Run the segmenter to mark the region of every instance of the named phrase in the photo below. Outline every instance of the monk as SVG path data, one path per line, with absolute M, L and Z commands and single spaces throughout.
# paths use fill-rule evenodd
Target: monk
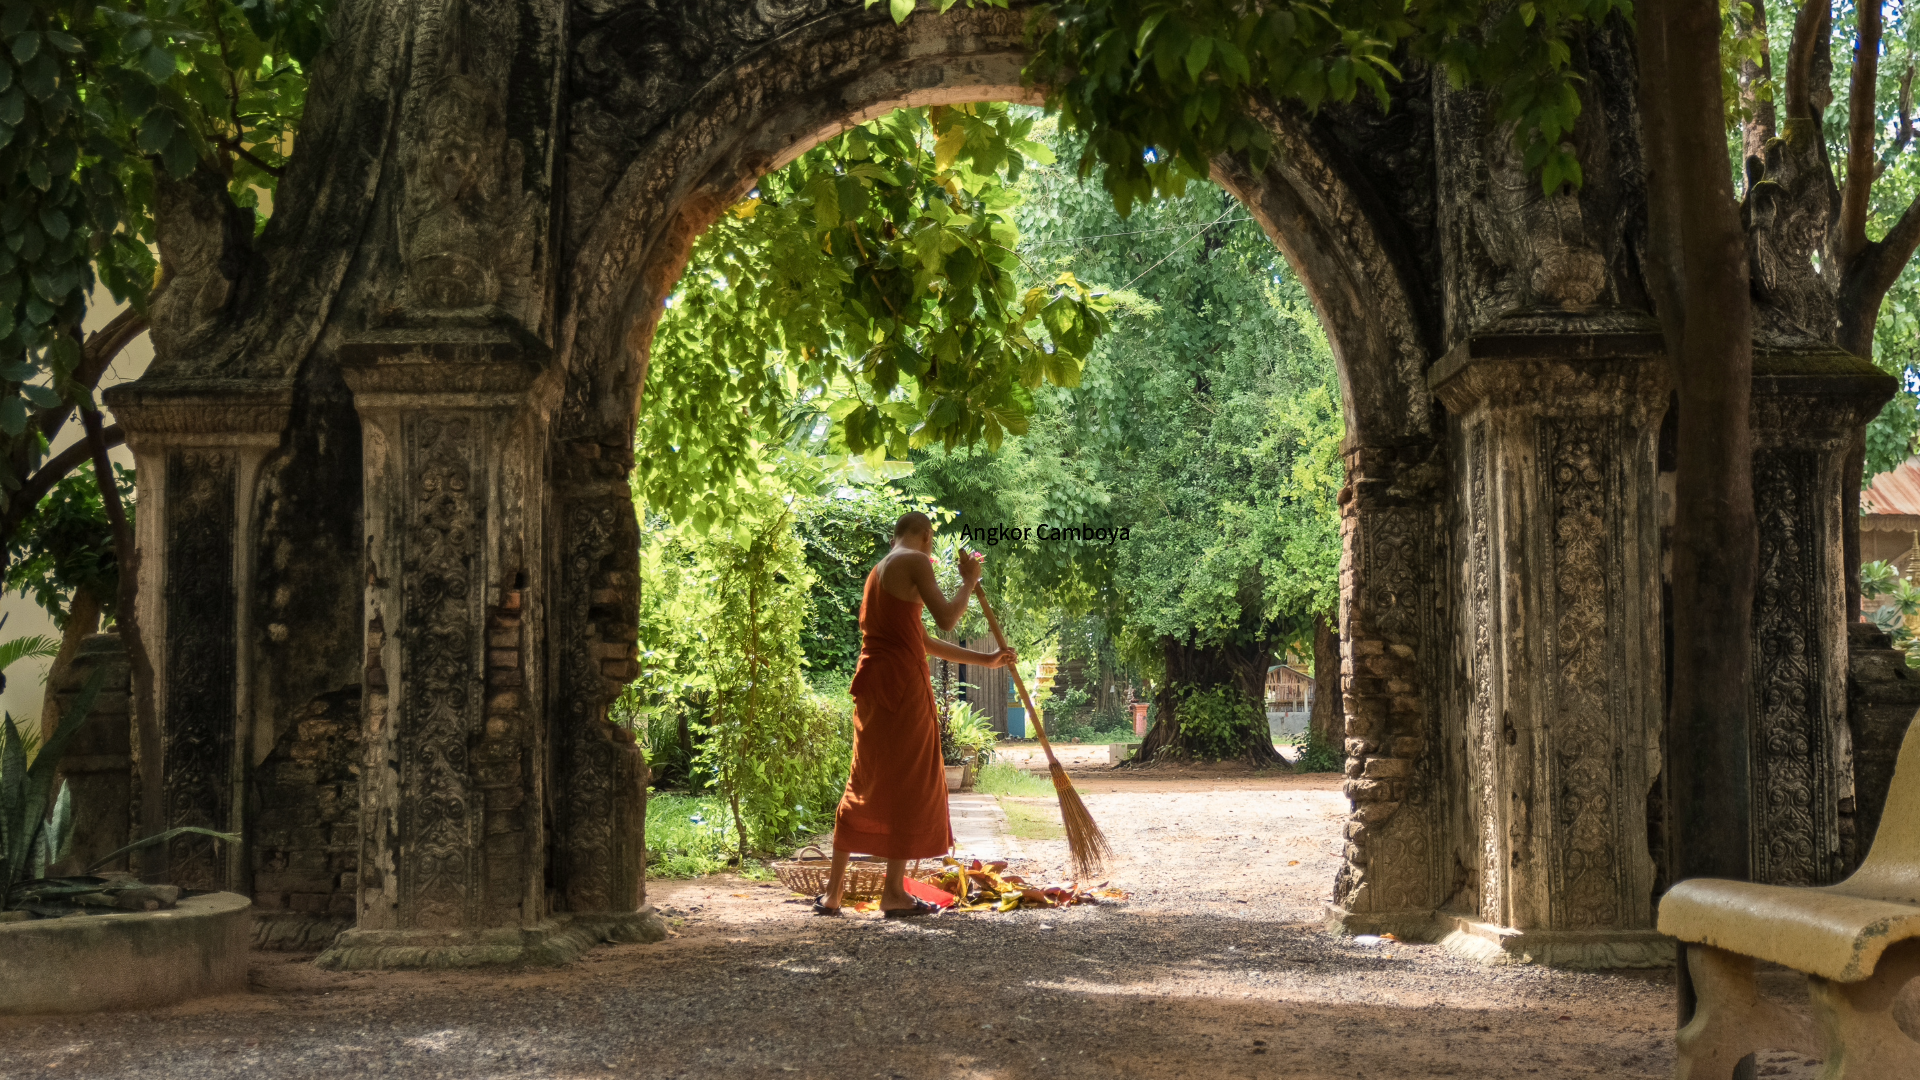
M 867 576 L 859 617 L 863 645 L 850 690 L 856 704 L 852 772 L 836 814 L 831 875 L 826 892 L 815 899 L 814 914 L 839 916 L 849 855 L 857 852 L 886 858 L 887 868 L 880 908 L 888 919 L 936 914 L 938 906 L 911 896 L 903 886 L 907 861 L 946 855 L 952 842 L 937 713 L 926 656 L 990 668 L 1011 666 L 1018 659 L 1011 649 L 980 653 L 938 639 L 924 629 L 920 616 L 924 605 L 944 632 L 957 624 L 982 573 L 980 556 L 966 551 L 959 556 L 960 587 L 951 598 L 944 595 L 934 574 L 932 523 L 926 515 L 914 511 L 897 520 L 891 549 Z

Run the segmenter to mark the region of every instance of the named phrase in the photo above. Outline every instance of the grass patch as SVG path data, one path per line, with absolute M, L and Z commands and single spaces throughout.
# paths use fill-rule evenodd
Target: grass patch
M 738 863 L 738 840 L 726 802 L 718 797 L 649 792 L 647 800 L 646 837 L 649 877 L 665 879 L 690 879 L 729 871 L 752 881 L 771 881 L 777 878 L 767 862 L 754 858 Z M 813 842 L 825 846 L 831 840 L 817 837 Z M 791 854 L 784 846 L 775 855 Z
M 975 791 L 998 796 L 1037 797 L 1052 795 L 1054 790 L 1050 779 L 1018 768 L 1007 762 L 997 761 L 990 763 L 977 774 L 975 781 Z
M 717 797 L 650 793 L 647 801 L 646 836 L 649 876 L 660 878 L 693 878 L 721 872 L 730 868 L 737 853 L 737 839 L 726 804 Z
M 1008 820 L 1009 830 L 1017 840 L 1056 840 L 1065 838 L 1064 827 L 1059 817 L 1058 806 L 1034 805 L 1002 799 L 1000 804 Z

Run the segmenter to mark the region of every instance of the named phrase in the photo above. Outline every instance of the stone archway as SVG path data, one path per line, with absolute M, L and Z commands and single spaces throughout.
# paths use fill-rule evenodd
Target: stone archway
M 1022 11 L 921 12 L 903 27 L 854 0 L 521 0 L 513 5 L 349 0 L 273 223 L 212 314 L 161 339 L 150 375 L 111 398 L 141 463 L 144 618 L 164 642 L 156 691 L 163 768 L 141 777 L 149 822 L 237 826 L 249 841 L 224 867 L 172 861 L 180 881 L 250 890 L 294 938 L 353 923 L 328 957 L 347 967 L 563 955 L 598 937 L 654 933 L 644 907 L 644 760 L 605 711 L 633 670 L 635 527 L 625 466 L 653 322 L 698 233 L 760 176 L 846 125 L 901 105 L 1034 96 L 1020 85 Z M 1588 109 L 1575 137 L 1588 181 L 1579 193 L 1541 194 L 1476 96 L 1412 75 L 1389 110 L 1256 108 L 1281 150 L 1263 173 L 1225 159 L 1215 169 L 1286 252 L 1322 312 L 1340 369 L 1349 430 L 1341 589 L 1350 825 L 1333 915 L 1343 926 L 1447 937 L 1465 950 L 1584 965 L 1660 963 L 1666 951 L 1652 933 L 1662 701 L 1659 435 L 1668 393 L 1638 266 L 1644 224 L 1629 42 L 1617 27 L 1582 43 Z M 1757 793 L 1776 880 L 1827 881 L 1844 863 L 1843 822 L 1852 796 L 1846 739 L 1841 447 L 1891 389 L 1870 367 L 1775 319 L 1763 345 L 1757 481 L 1779 586 L 1755 611 L 1767 681 L 1756 711 Z

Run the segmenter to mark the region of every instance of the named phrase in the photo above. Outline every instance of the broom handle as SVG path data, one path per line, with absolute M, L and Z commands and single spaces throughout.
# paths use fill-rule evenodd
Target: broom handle
M 1034 718 L 1035 730 L 1039 738 L 1044 753 L 1051 765 L 1058 765 L 1039 712 L 1035 706 L 1016 664 L 1009 667 L 1020 697 L 1030 716 Z M 1003 650 L 1009 647 L 984 589 L 976 583 L 974 592 L 979 601 L 984 616 L 998 646 Z

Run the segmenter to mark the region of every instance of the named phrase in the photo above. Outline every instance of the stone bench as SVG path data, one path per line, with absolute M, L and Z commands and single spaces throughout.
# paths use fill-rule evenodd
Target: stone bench
M 1729 1080 L 1741 1059 L 1762 1049 L 1790 1050 L 1826 1060 L 1821 1080 L 1882 1080 L 1920 1076 L 1920 1045 L 1901 1031 L 1892 1014 L 1895 999 L 1909 982 L 1920 977 L 1920 722 L 1908 728 L 1884 811 L 1868 856 L 1855 875 L 1832 887 L 1798 888 L 1709 879 L 1684 880 L 1661 900 L 1658 927 L 1661 932 L 1693 946 L 1686 951 L 1699 1002 L 1694 1017 L 1679 1033 L 1676 1080 Z M 1811 1022 L 1759 996 L 1755 967 L 1764 960 L 1805 974 L 1813 1007 Z

